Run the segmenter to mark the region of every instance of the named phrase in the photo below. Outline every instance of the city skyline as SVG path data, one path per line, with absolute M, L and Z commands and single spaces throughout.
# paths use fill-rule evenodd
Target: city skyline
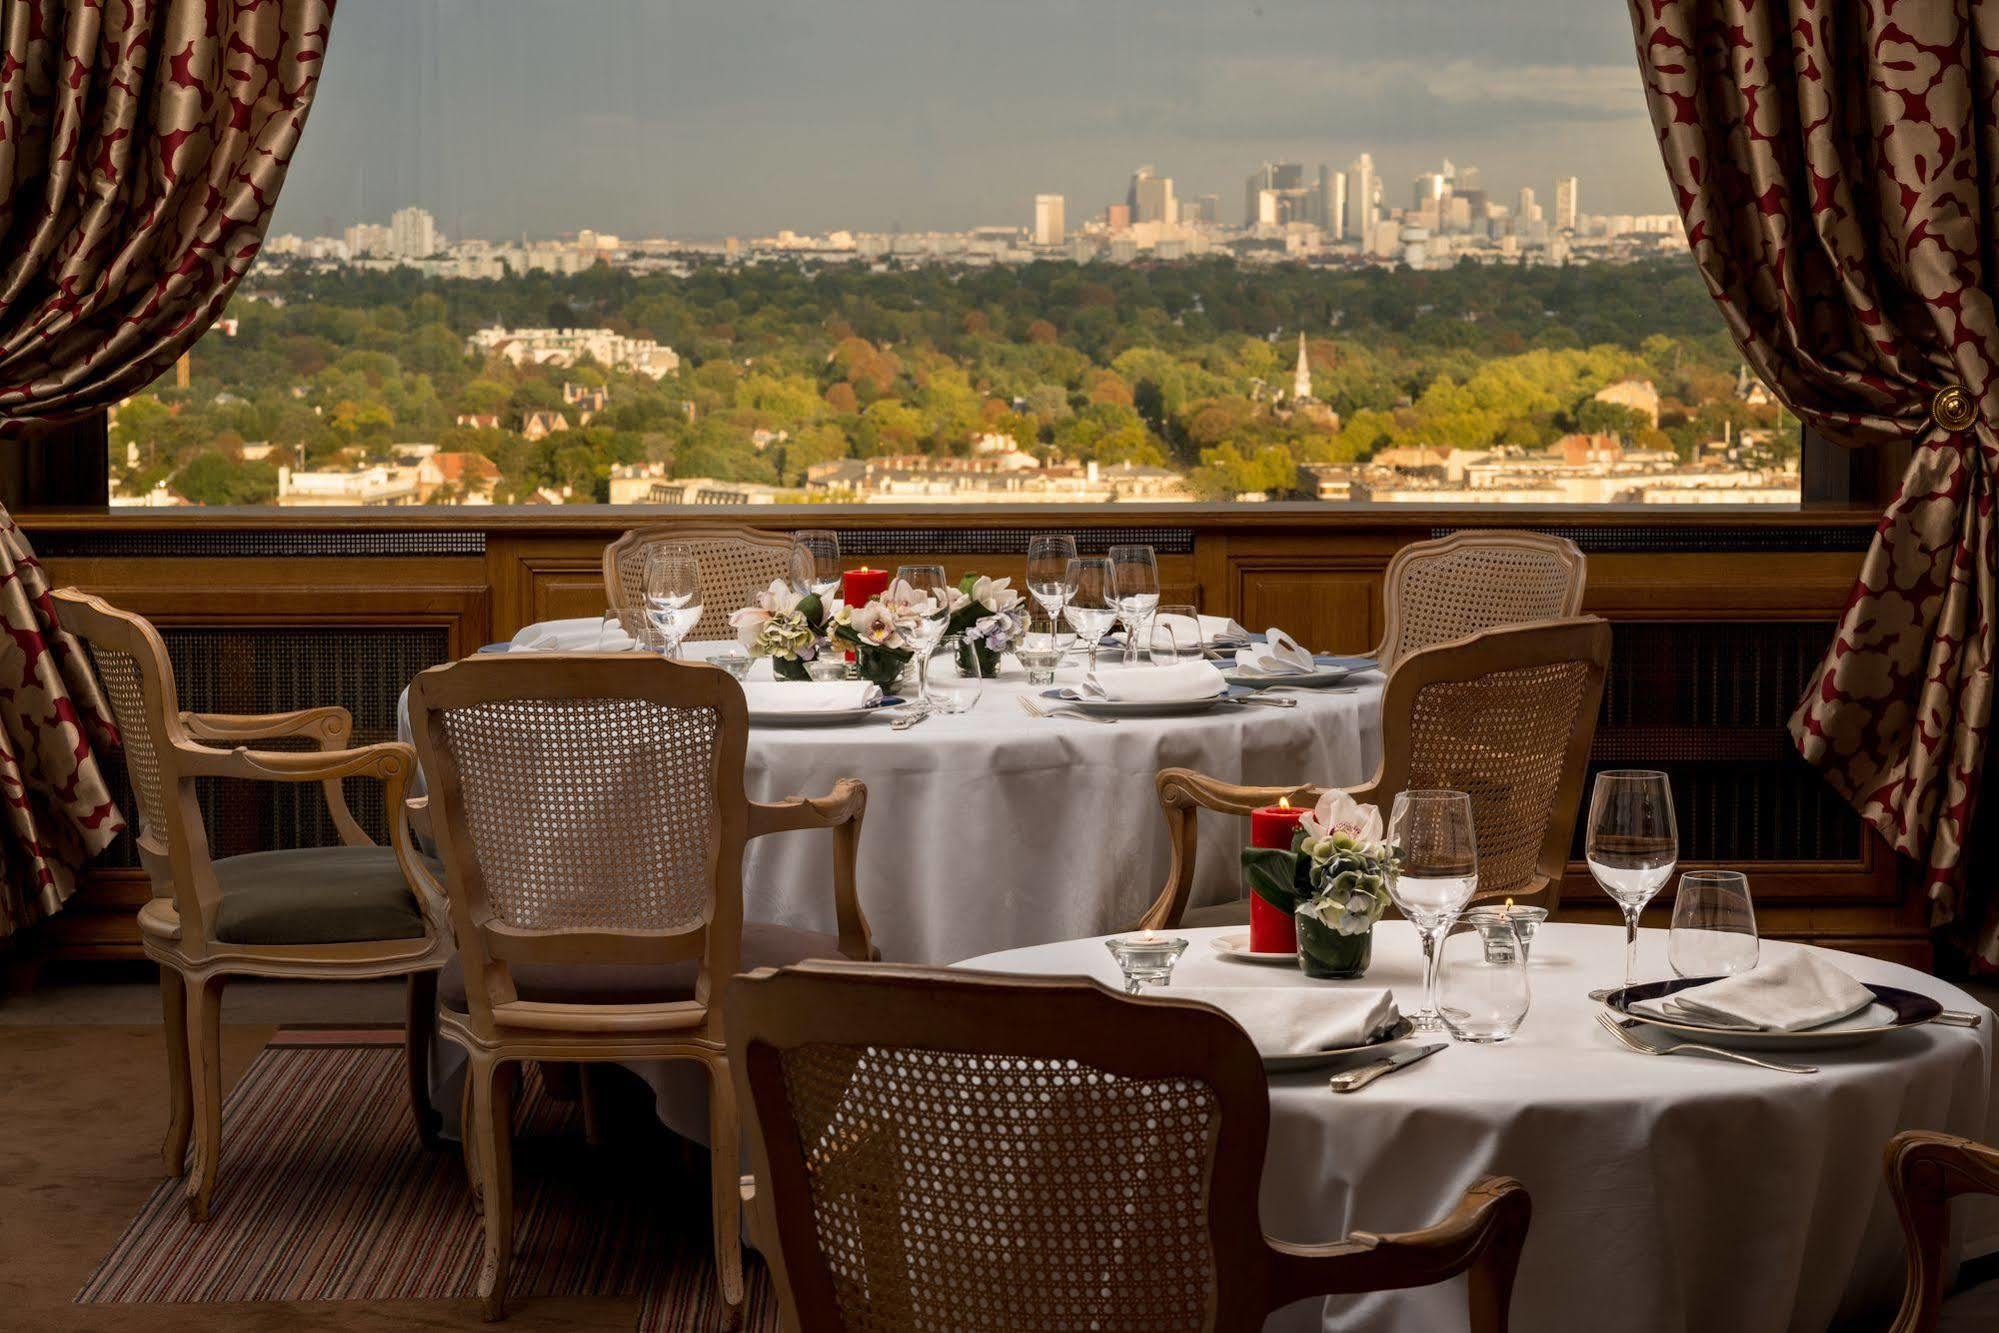
M 553 234 L 580 217 L 619 234 L 700 239 L 779 230 L 953 230 L 1020 223 L 1036 193 L 1064 195 L 1071 225 L 1118 200 L 1133 168 L 1151 162 L 1188 200 L 1215 193 L 1232 223 L 1245 172 L 1262 160 L 1341 165 L 1369 151 L 1389 192 L 1446 156 L 1479 164 L 1497 198 L 1529 185 L 1550 202 L 1558 175 L 1585 178 L 1590 211 L 1647 213 L 1669 208 L 1622 12 L 1571 14 L 1553 0 L 1524 0 L 1499 22 L 1476 7 L 1430 0 L 1313 6 L 1279 0 L 1225 13 L 1184 0 L 1116 0 L 1078 12 L 1031 0 L 995 30 L 963 0 L 944 0 L 913 13 L 882 0 L 850 0 L 831 15 L 793 0 L 772 0 L 754 13 L 638 0 L 608 0 L 583 8 L 547 0 L 420 0 L 341 10 L 323 86 L 278 211 L 277 230 L 310 234 L 414 203 L 429 209 L 449 236 Z

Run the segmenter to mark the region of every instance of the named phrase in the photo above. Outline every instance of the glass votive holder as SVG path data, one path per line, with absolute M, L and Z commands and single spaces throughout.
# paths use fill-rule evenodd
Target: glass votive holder
M 817 682 L 841 681 L 847 679 L 847 664 L 841 657 L 830 654 L 823 654 L 805 663 L 806 671 L 810 680 Z
M 1549 914 L 1544 907 L 1508 905 L 1483 905 L 1461 913 L 1460 921 L 1478 931 L 1488 953 L 1507 953 L 1517 945 L 1524 963 L 1528 960 L 1536 931 Z M 1511 931 L 1491 928 L 1511 925 Z
M 712 664 L 726 671 L 737 681 L 742 681 L 747 678 L 753 661 L 748 654 L 740 651 L 730 651 L 713 655 L 707 660 Z
M 1064 648 L 1055 634 L 1029 633 L 1012 651 L 1026 671 L 1028 684 L 1044 686 L 1053 683 L 1056 671 L 1064 656 Z
M 1143 985 L 1168 986 L 1176 963 L 1189 945 L 1184 938 L 1163 936 L 1151 930 L 1139 934 L 1106 939 L 1105 944 L 1123 972 L 1127 994 L 1138 994 Z

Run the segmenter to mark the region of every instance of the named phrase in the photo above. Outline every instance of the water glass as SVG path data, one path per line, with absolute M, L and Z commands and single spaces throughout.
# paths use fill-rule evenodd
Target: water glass
M 1064 534 L 1038 534 L 1030 538 L 1027 550 L 1027 587 L 1034 600 L 1052 617 L 1059 617 L 1063 607 L 1076 590 L 1069 566 L 1078 556 L 1075 538 Z
M 812 594 L 818 596 L 823 604 L 840 585 L 842 573 L 840 544 L 837 533 L 830 530 L 800 530 L 794 534 L 790 560 L 790 580 L 793 591 L 801 595 Z
M 1123 663 L 1129 666 L 1149 658 L 1149 636 L 1151 618 L 1159 603 L 1160 585 L 1155 553 L 1151 546 L 1121 545 L 1110 548 L 1117 613 L 1124 632 Z
M 1423 1008 L 1410 1019 L 1418 1031 L 1441 1031 L 1444 1025 L 1438 1013 L 1439 943 L 1476 891 L 1478 877 L 1476 836 L 1470 795 L 1452 790 L 1420 789 L 1401 792 L 1394 799 L 1388 832 L 1389 840 L 1398 850 L 1398 871 L 1387 879 L 1391 898 L 1418 932 L 1425 958 L 1425 998 Z
M 1472 1043 L 1491 1043 L 1510 1039 L 1523 1023 L 1532 999 L 1526 950 L 1512 922 L 1486 917 L 1475 923 L 1463 923 L 1446 935 L 1440 946 L 1440 975 L 1438 1005 L 1444 1024 L 1456 1040 Z
M 661 651 L 670 656 L 677 650 L 687 634 L 699 620 L 702 613 L 699 565 L 691 549 L 685 545 L 668 544 L 651 547 L 647 552 L 642 579 L 645 607 L 662 644 Z
M 1169 665 L 1184 660 L 1198 660 L 1203 657 L 1205 646 L 1196 607 L 1189 605 L 1159 605 L 1153 617 L 1148 639 L 1154 663 Z
M 1064 618 L 1089 649 L 1089 670 L 1095 672 L 1100 641 L 1117 622 L 1118 608 L 1115 577 L 1111 561 L 1105 557 L 1081 557 L 1070 562 L 1070 574 L 1074 589 L 1063 609 Z
M 940 714 L 947 715 L 969 712 L 977 703 L 983 691 L 976 654 L 962 654 L 963 638 L 959 635 L 949 635 L 941 642 L 941 654 L 950 667 L 930 682 L 929 695 L 931 707 Z M 970 658 L 972 673 L 967 675 L 964 668 L 966 657 Z
M 1051 685 L 1067 648 L 1061 629 L 1059 613 L 1052 613 L 1044 608 L 1031 609 L 1025 632 L 1012 651 L 1026 670 L 1028 684 L 1039 686 Z
M 1759 955 L 1758 931 L 1746 875 L 1735 871 L 1704 870 L 1683 872 L 1678 883 L 1669 936 L 1669 962 L 1680 977 L 1720 977 L 1754 969 Z
M 1648 770 L 1611 770 L 1598 774 L 1593 791 L 1585 844 L 1586 864 L 1599 886 L 1620 905 L 1626 928 L 1625 986 L 1636 985 L 1637 930 L 1642 910 L 1670 879 L 1677 862 L 1678 843 L 1673 802 L 1667 774 Z

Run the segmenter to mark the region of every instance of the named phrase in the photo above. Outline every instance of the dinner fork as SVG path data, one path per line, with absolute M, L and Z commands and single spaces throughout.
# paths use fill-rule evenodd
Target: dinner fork
M 1597 1012 L 1597 1021 L 1621 1043 L 1631 1050 L 1650 1056 L 1662 1056 L 1686 1053 L 1709 1055 L 1776 1072 L 1810 1074 L 1818 1072 L 1817 1067 L 1761 1060 L 1741 1052 L 1712 1046 L 1690 1043 L 1674 1043 L 1657 1047 L 1637 1037 L 1606 1013 Z
M 1115 725 L 1117 719 L 1100 717 L 1067 709 L 1056 710 L 1048 708 L 1035 699 L 1023 695 L 1015 697 L 1021 708 L 1032 716 L 1039 718 L 1069 719 L 1105 725 Z

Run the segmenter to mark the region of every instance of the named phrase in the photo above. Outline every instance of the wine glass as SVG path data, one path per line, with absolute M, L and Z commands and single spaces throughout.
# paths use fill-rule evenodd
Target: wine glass
M 1749 971 L 1755 967 L 1759 954 L 1759 938 L 1747 878 L 1739 871 L 1701 870 L 1683 872 L 1678 883 L 1669 937 L 1669 961 L 1680 977 L 1717 977 Z
M 1586 839 L 1586 864 L 1599 886 L 1620 905 L 1626 926 L 1625 986 L 1636 985 L 1637 930 L 1642 910 L 1671 877 L 1677 862 L 1677 836 L 1672 796 L 1666 773 L 1646 770 L 1613 770 L 1600 773 L 1595 780 Z
M 1435 1032 L 1444 1029 L 1438 1006 L 1439 943 L 1473 895 L 1478 881 L 1476 840 L 1470 796 L 1462 791 L 1418 789 L 1401 792 L 1394 799 L 1388 833 L 1390 843 L 1398 849 L 1398 872 L 1387 879 L 1391 898 L 1419 933 L 1425 960 L 1424 1008 L 1410 1017 L 1415 1030 Z
M 1110 560 L 1113 567 L 1117 612 L 1124 631 L 1123 663 L 1130 665 L 1141 660 L 1141 647 L 1146 660 L 1150 657 L 1149 646 L 1141 643 L 1159 601 L 1160 586 L 1155 554 L 1151 546 L 1121 545 L 1110 548 Z
M 1063 607 L 1076 590 L 1069 566 L 1078 554 L 1075 538 L 1060 534 L 1042 534 L 1031 537 L 1027 550 L 1027 583 L 1030 594 L 1051 616 L 1059 618 Z
M 926 711 L 933 706 L 929 683 L 929 661 L 945 632 L 950 616 L 945 570 L 939 565 L 906 565 L 898 568 L 889 593 L 904 604 L 915 603 L 918 610 L 904 634 L 910 642 L 918 667 L 918 703 Z
M 699 566 L 692 550 L 684 545 L 669 544 L 652 547 L 647 553 L 644 567 L 643 588 L 647 615 L 659 636 L 664 656 L 672 656 L 701 615 Z
M 1088 668 L 1092 673 L 1096 670 L 1100 641 L 1116 622 L 1118 614 L 1114 572 L 1111 561 L 1105 557 L 1080 557 L 1069 562 L 1068 579 L 1074 590 L 1063 608 L 1064 617 L 1089 649 Z
M 793 590 L 801 596 L 808 594 L 817 595 L 823 604 L 839 586 L 841 579 L 841 555 L 838 534 L 830 530 L 800 530 L 794 534 L 790 560 L 790 580 Z

